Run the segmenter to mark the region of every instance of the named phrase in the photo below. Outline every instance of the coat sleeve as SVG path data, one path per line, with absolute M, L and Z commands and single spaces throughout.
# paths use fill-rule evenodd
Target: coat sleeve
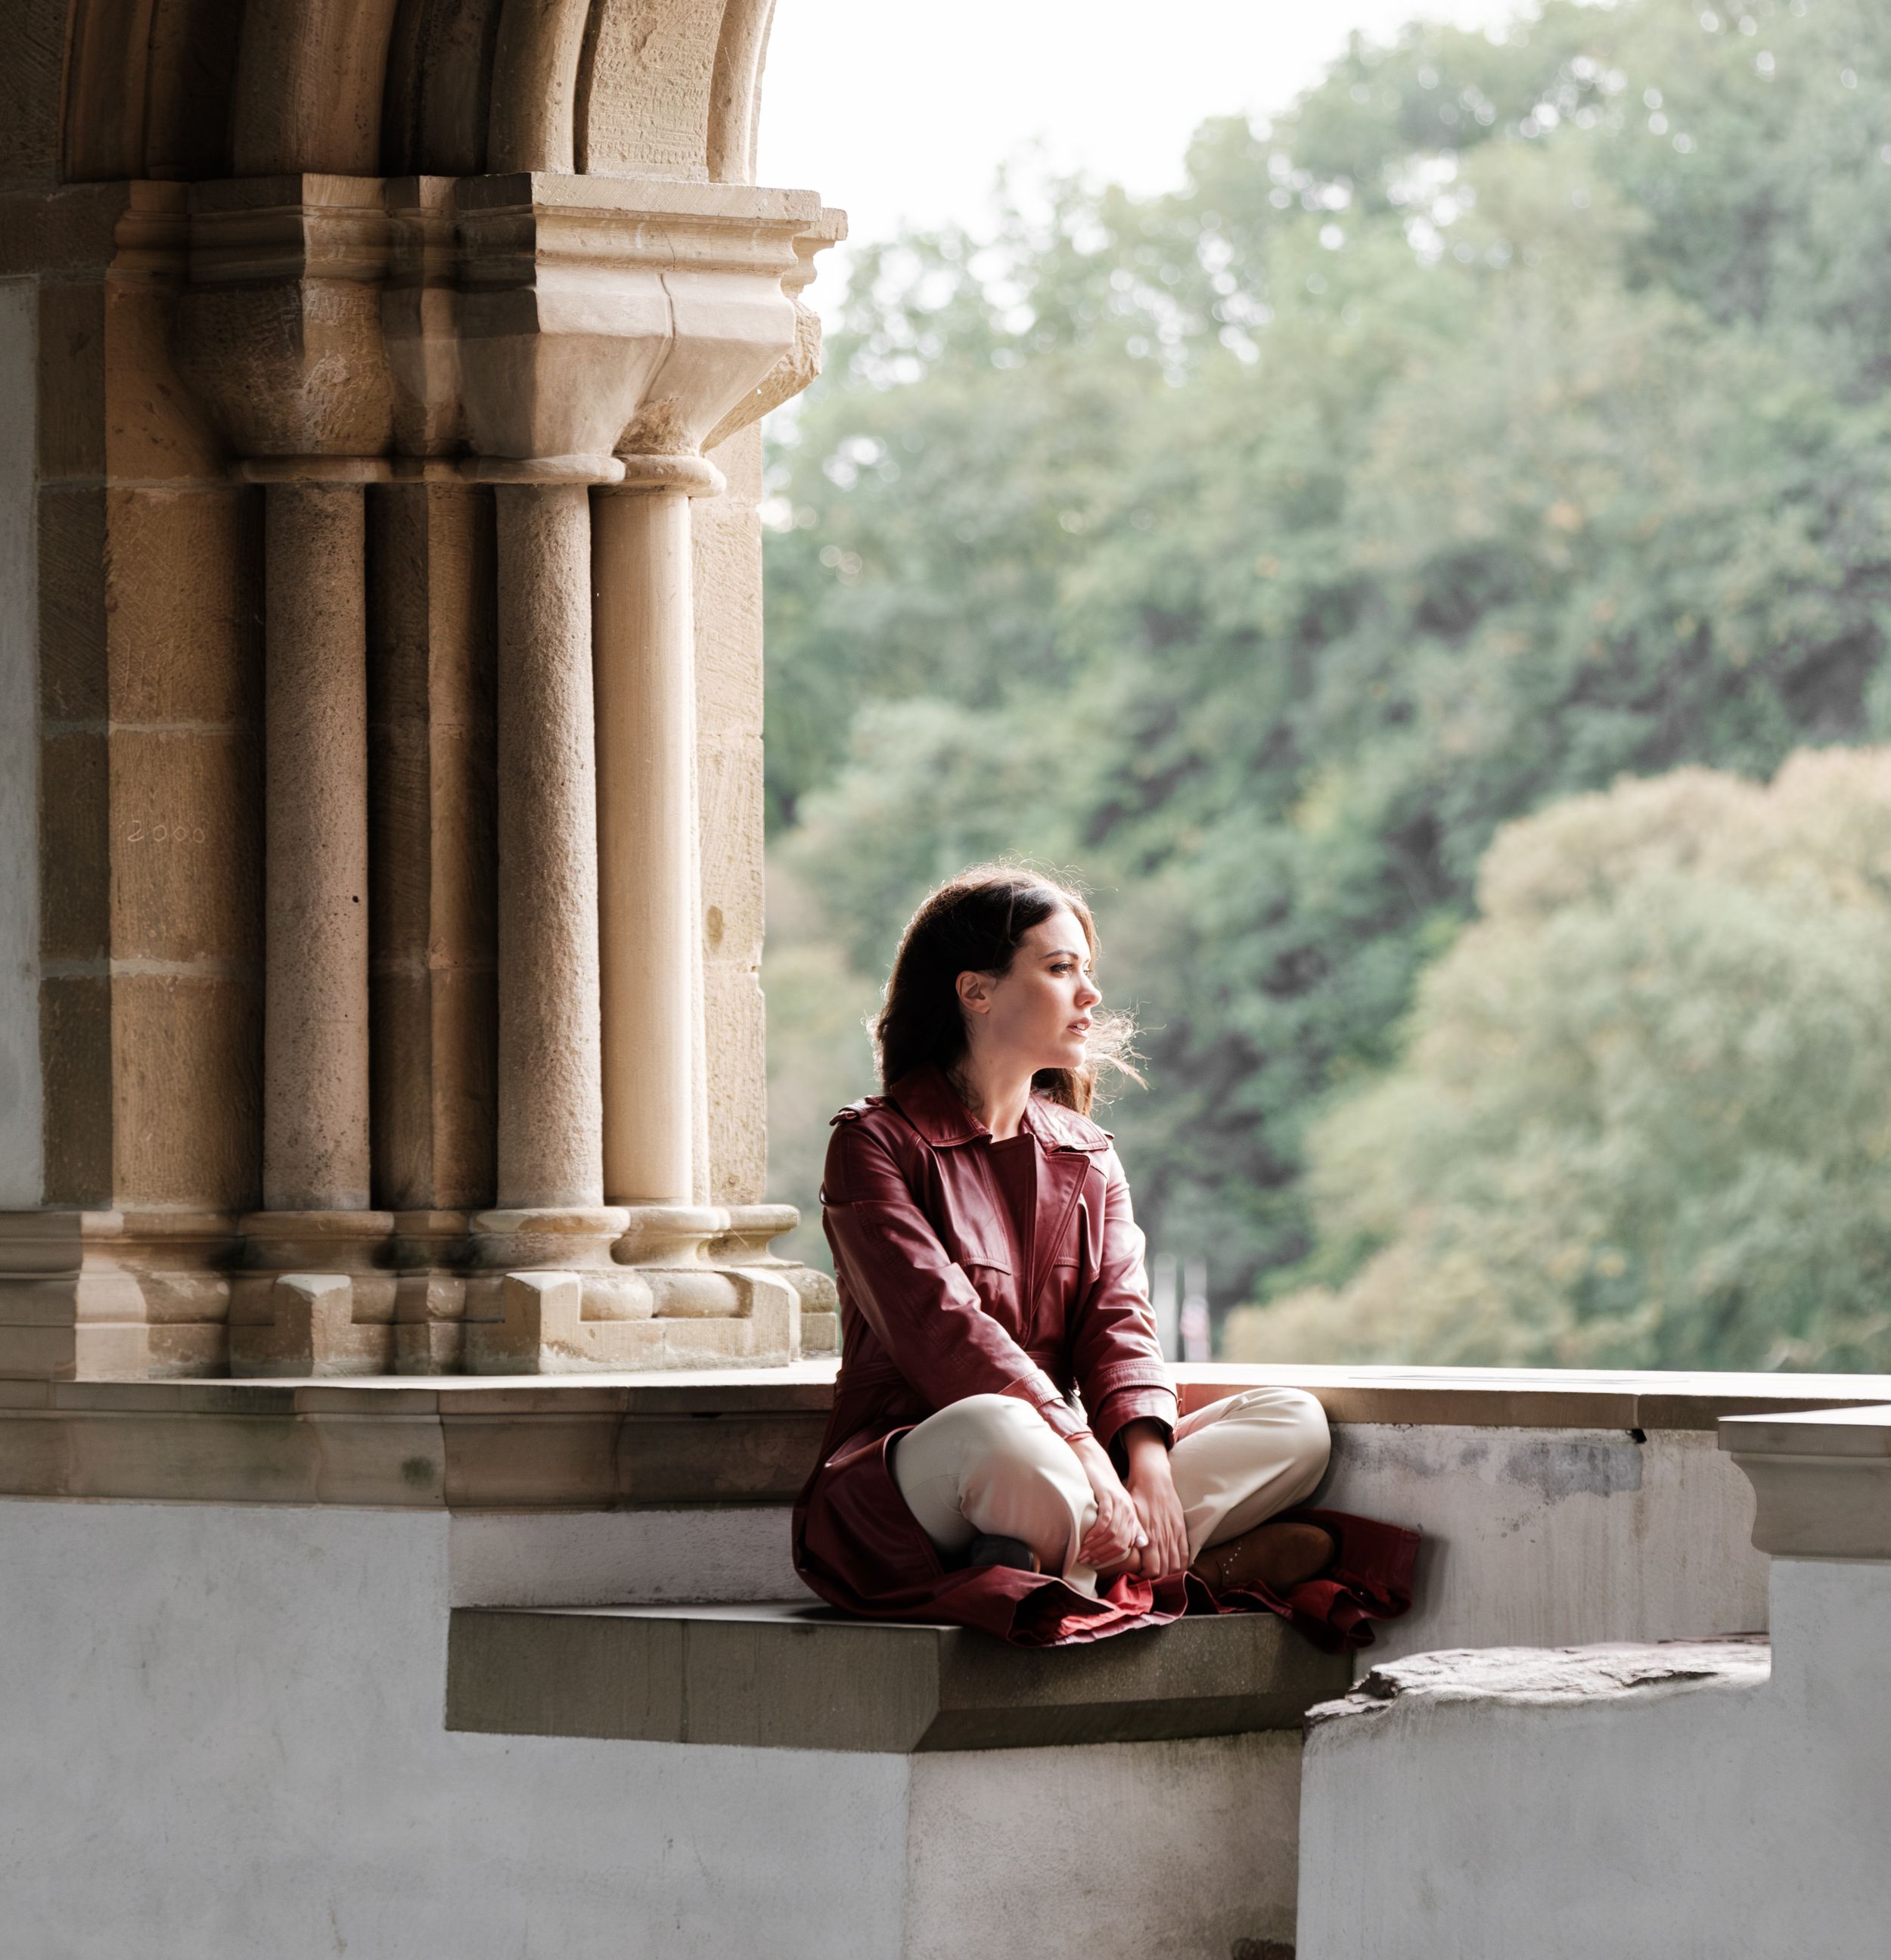
M 917 1201 L 887 1142 L 865 1123 L 841 1121 L 834 1129 L 828 1153 L 822 1192 L 824 1226 L 835 1258 L 847 1281 L 849 1296 L 909 1385 L 936 1409 L 978 1394 L 1004 1393 L 1028 1402 L 1057 1433 L 1073 1440 L 1090 1432 L 1048 1376 L 986 1310 L 965 1270 L 952 1259 Z
M 1114 1150 L 1099 1163 L 1106 1182 L 1098 1277 L 1075 1315 L 1071 1343 L 1073 1365 L 1094 1430 L 1107 1448 L 1125 1424 L 1139 1418 L 1154 1418 L 1171 1436 L 1178 1417 L 1176 1394 L 1158 1346 L 1144 1267 L 1144 1236 L 1135 1222 L 1127 1182 Z

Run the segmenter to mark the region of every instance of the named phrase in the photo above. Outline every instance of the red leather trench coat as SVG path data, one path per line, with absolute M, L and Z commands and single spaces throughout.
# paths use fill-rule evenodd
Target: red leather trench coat
M 1127 1181 L 1108 1132 L 1068 1109 L 1034 1095 L 1017 1145 L 998 1145 L 936 1068 L 926 1067 L 835 1117 L 822 1195 L 841 1301 L 844 1349 L 836 1398 L 818 1462 L 795 1508 L 796 1569 L 818 1595 L 844 1611 L 868 1617 L 961 1621 L 1027 1645 L 1085 1640 L 1197 1612 L 1267 1608 L 1293 1620 L 1325 1645 L 1363 1645 L 1371 1639 L 1366 1621 L 1404 1610 L 1417 1535 L 1332 1513 L 1297 1512 L 1324 1523 L 1340 1544 L 1335 1569 L 1282 1599 L 1261 1589 L 1217 1596 L 1193 1576 L 1151 1582 L 1126 1574 L 1095 1599 L 1050 1574 L 948 1565 L 911 1514 L 890 1472 L 888 1448 L 904 1431 L 955 1400 L 993 1392 L 1021 1397 L 1066 1437 L 1089 1428 L 1107 1449 L 1128 1421 L 1148 1417 L 1173 1430 L 1177 1398 L 1158 1348 Z

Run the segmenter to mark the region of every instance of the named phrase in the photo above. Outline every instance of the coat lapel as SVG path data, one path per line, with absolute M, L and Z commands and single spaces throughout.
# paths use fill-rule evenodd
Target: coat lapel
M 1026 1311 L 1034 1311 L 1061 1249 L 1092 1166 L 1089 1152 L 1079 1147 L 1048 1141 L 1042 1146 L 1038 1170 L 1037 1204 Z

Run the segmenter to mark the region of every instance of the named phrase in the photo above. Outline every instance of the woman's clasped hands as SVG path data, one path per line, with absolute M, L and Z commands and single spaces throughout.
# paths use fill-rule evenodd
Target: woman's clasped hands
M 1092 1487 L 1097 1516 L 1079 1546 L 1079 1557 L 1105 1580 L 1127 1571 L 1150 1580 L 1181 1573 L 1189 1564 L 1185 1519 L 1174 1484 L 1166 1441 L 1160 1424 L 1142 1418 L 1126 1425 L 1121 1434 L 1127 1462 L 1127 1478 L 1120 1478 L 1109 1456 L 1093 1437 L 1080 1437 L 1073 1446 Z

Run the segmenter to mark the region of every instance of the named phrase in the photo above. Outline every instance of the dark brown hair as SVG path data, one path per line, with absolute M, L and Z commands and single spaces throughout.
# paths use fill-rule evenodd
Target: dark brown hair
M 967 1051 L 968 1034 L 955 983 L 968 971 L 1001 975 L 1009 972 L 1023 937 L 1060 907 L 1069 909 L 1082 928 L 1092 962 L 1100 943 L 1089 908 L 1082 896 L 1060 883 L 1022 867 L 988 864 L 971 868 L 934 890 L 916 911 L 903 934 L 872 1033 L 883 1086 L 888 1088 L 925 1063 L 936 1065 L 951 1078 Z M 1089 1056 L 1082 1068 L 1038 1071 L 1033 1087 L 1057 1102 L 1087 1115 L 1097 1096 L 1100 1074 L 1111 1069 L 1139 1082 L 1133 1064 L 1133 1024 L 1126 1014 L 1095 1016 Z

